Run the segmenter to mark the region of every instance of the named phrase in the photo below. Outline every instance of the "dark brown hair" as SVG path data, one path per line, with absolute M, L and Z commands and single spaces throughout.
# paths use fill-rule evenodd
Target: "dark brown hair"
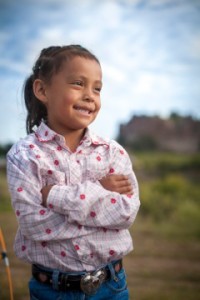
M 38 100 L 33 91 L 33 83 L 35 79 L 39 78 L 49 83 L 53 75 L 57 73 L 60 69 L 64 61 L 71 59 L 76 56 L 94 60 L 100 64 L 98 59 L 90 51 L 83 47 L 79 45 L 70 45 L 68 46 L 53 46 L 43 49 L 40 54 L 36 62 L 32 73 L 26 80 L 24 84 L 24 95 L 25 103 L 27 111 L 26 126 L 27 133 L 32 133 L 35 126 L 39 126 L 42 120 L 47 122 L 47 110 L 45 106 L 42 102 Z

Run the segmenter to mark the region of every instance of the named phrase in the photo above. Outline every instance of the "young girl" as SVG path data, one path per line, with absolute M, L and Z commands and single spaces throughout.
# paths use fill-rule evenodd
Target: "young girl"
M 122 300 L 129 299 L 125 273 L 122 263 L 122 258 L 133 249 L 131 237 L 128 230 L 135 219 L 140 205 L 137 181 L 132 169 L 131 162 L 127 153 L 116 141 L 104 139 L 92 133 L 88 127 L 95 119 L 101 107 L 100 96 L 102 85 L 102 73 L 100 64 L 97 58 L 86 49 L 78 45 L 51 47 L 42 50 L 40 55 L 33 68 L 33 72 L 25 82 L 24 91 L 25 104 L 28 112 L 26 124 L 28 136 L 14 145 L 7 155 L 7 172 L 9 189 L 11 194 L 13 207 L 19 224 L 14 247 L 17 256 L 32 265 L 32 277 L 29 283 L 30 299 L 50 300 L 59 299 Z

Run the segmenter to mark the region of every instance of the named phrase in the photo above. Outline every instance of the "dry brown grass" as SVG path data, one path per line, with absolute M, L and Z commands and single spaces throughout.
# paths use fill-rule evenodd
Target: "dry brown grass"
M 27 284 L 30 277 L 30 266 L 21 262 L 15 255 L 13 249 L 13 243 L 16 231 L 17 225 L 15 216 L 13 212 L 5 212 L 0 214 L 0 223 L 4 236 L 6 244 L 7 250 L 7 254 L 9 259 L 11 272 L 12 276 L 12 281 L 14 293 L 14 300 L 29 300 L 28 292 L 28 288 Z M 8 283 L 5 266 L 1 260 L 0 273 L 0 299 L 5 300 L 9 299 L 9 288 Z
M 132 253 L 125 258 L 125 265 L 128 276 L 128 281 L 131 294 L 131 300 L 182 300 L 186 299 L 195 300 L 200 299 L 200 284 L 199 286 L 200 278 L 200 245 L 198 241 L 188 241 L 169 239 L 158 234 L 151 230 L 144 230 L 144 224 L 140 226 L 142 220 L 139 219 L 134 229 L 134 238 L 136 242 L 135 249 Z
M 200 258 L 200 244 L 196 241 L 187 241 L 168 239 L 154 233 L 151 228 L 146 229 L 143 219 L 139 219 L 132 228 L 134 232 L 135 250 L 123 260 L 127 273 L 130 292 L 131 296 L 131 300 L 181 300 L 185 299 L 190 300 L 195 300 L 199 299 L 200 291 L 200 266 L 199 262 Z M 8 212 L 4 213 L 0 213 L 0 221 L 6 242 L 8 255 L 10 261 L 15 300 L 28 300 L 28 281 L 30 277 L 30 266 L 18 260 L 15 256 L 13 250 L 13 242 L 17 226 L 16 220 L 13 212 Z M 4 266 L 3 262 L 0 262 L 0 299 L 5 300 L 9 299 L 8 285 Z
M 153 224 L 140 216 L 140 214 L 131 230 L 131 232 L 134 238 L 135 250 L 124 259 L 124 264 L 127 273 L 131 299 L 132 300 L 200 300 L 200 244 L 198 240 L 193 240 L 182 237 L 177 237 L 178 239 L 166 236 L 162 231 L 158 230 L 157 225 Z M 11 268 L 12 278 L 14 293 L 14 300 L 29 300 L 28 289 L 28 283 L 30 276 L 30 266 L 18 260 L 13 251 L 13 243 L 17 227 L 17 223 L 14 213 L 10 207 L 10 202 L 7 190 L 5 174 L 0 172 L 0 225 L 3 231 L 7 247 L 7 250 Z M 4 263 L 0 260 L 0 300 L 9 300 L 9 294 L 8 283 L 6 275 Z

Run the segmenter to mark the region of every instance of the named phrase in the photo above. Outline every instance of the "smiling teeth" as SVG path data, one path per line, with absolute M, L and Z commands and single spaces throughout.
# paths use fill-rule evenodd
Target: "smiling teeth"
M 90 114 L 90 111 L 85 109 L 77 108 L 78 111 L 85 113 Z

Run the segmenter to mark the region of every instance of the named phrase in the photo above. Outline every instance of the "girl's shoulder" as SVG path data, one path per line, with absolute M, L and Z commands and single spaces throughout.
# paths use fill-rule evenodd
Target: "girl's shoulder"
M 109 137 L 102 137 L 98 135 L 93 133 L 94 132 L 89 131 L 90 136 L 94 144 L 98 144 L 107 145 L 113 148 L 119 148 L 123 149 L 123 148 L 116 140 L 108 138 Z
M 8 150 L 7 156 L 14 156 L 21 153 L 29 150 L 33 147 L 35 140 L 35 134 L 33 133 L 26 136 L 27 137 L 22 138 L 17 142 L 13 144 L 9 151 Z
M 115 152 L 116 150 L 116 152 L 120 152 L 121 154 L 124 153 L 124 154 L 127 153 L 125 149 L 120 143 L 113 139 L 108 139 L 109 146 L 111 150 Z
M 98 141 L 93 143 L 95 143 L 100 145 L 104 145 L 109 148 L 110 152 L 114 153 L 127 154 L 127 152 L 124 147 L 115 140 L 114 139 L 99 137 L 101 136 L 95 135 L 93 133 L 92 137 L 93 141 Z

